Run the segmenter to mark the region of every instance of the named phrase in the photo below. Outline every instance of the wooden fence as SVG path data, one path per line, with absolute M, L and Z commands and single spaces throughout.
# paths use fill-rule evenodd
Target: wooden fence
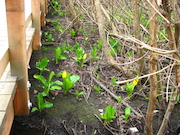
M 0 59 L 0 135 L 9 135 L 14 117 L 14 115 L 29 115 L 29 105 L 30 99 L 29 101 L 28 82 L 28 66 L 31 56 L 32 50 L 36 50 L 40 49 L 41 39 L 40 34 L 41 30 L 41 26 L 45 26 L 45 16 L 48 10 L 47 11 L 48 0 L 0 0 L 0 19 L 1 17 L 0 24 Z

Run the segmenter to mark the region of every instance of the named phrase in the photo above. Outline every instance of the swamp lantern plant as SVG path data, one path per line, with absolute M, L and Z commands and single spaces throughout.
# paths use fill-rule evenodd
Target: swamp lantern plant
M 78 75 L 72 75 L 71 77 L 71 74 L 66 72 L 66 71 L 65 69 L 62 73 L 61 75 L 61 73 L 56 76 L 62 76 L 63 81 L 62 86 L 65 94 L 67 94 L 72 87 L 80 78 Z

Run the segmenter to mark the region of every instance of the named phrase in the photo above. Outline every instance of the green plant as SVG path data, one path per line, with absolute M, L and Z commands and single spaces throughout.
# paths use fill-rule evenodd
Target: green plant
M 61 29 L 63 27 L 59 24 L 57 25 L 56 26 L 56 31 L 63 33 L 64 31 L 65 30 Z
M 70 36 L 73 38 L 76 34 L 77 33 L 73 30 L 70 30 Z
M 122 100 L 121 96 L 118 96 L 117 102 L 120 103 Z
M 45 41 L 54 41 L 53 35 L 52 34 L 48 32 L 44 32 L 44 35 Z
M 55 61 L 57 65 L 59 62 L 59 60 L 65 60 L 66 58 L 66 56 L 62 56 L 61 53 L 62 55 L 62 48 L 59 46 L 57 46 L 55 50 Z
M 118 54 L 119 53 L 125 54 L 124 53 L 124 52 L 121 48 L 120 44 L 117 40 L 116 38 L 112 38 L 114 39 L 109 39 L 109 43 L 112 47 L 112 49 L 110 49 L 110 53 L 113 57 L 117 51 Z
M 43 112 L 41 111 L 45 108 L 49 108 L 53 107 L 53 103 L 45 102 L 44 101 L 43 94 L 42 93 L 38 93 L 37 98 L 37 107 L 33 107 L 31 111 L 31 112 L 35 112 L 36 111 Z
M 87 36 L 84 40 L 84 45 L 86 45 L 88 41 L 88 37 Z
M 91 50 L 91 57 L 94 62 L 98 59 L 97 53 L 98 55 L 98 50 L 96 46 Z
M 122 115 L 122 117 L 126 120 L 124 121 L 128 122 L 128 119 L 130 115 L 131 111 L 132 110 L 128 107 L 126 107 L 125 110 L 125 115 Z
M 116 78 L 112 77 L 111 80 L 114 86 L 118 86 L 119 85 L 115 82 L 117 81 Z
M 83 99 L 79 97 L 85 93 L 83 92 L 79 92 L 78 90 L 74 91 L 76 92 L 76 99 L 80 101 L 81 100 Z
M 102 50 L 102 41 L 101 40 L 97 40 L 97 44 L 98 42 L 97 46 L 99 50 Z
M 135 79 L 134 81 L 129 83 L 128 81 L 125 86 L 125 87 L 128 93 L 128 97 L 130 97 L 132 94 L 136 85 L 138 84 L 139 79 Z M 134 77 L 137 78 L 138 78 L 138 76 Z
M 57 80 L 55 81 L 52 80 L 55 75 L 56 74 L 52 71 L 49 76 L 48 80 L 46 80 L 44 76 L 40 75 L 34 75 L 33 77 L 38 80 L 41 81 L 42 85 L 42 87 L 44 91 L 42 92 L 43 96 L 49 96 L 50 89 L 51 90 L 59 90 L 63 89 L 59 86 L 62 86 L 62 82 Z
M 104 113 L 100 113 L 102 119 L 104 119 L 104 123 L 105 125 L 111 122 L 113 122 L 113 120 L 111 119 L 115 118 L 116 108 L 114 108 L 110 105 L 109 104 L 106 108 L 106 112 Z
M 93 88 L 99 93 L 101 93 L 100 86 L 93 85 L 95 86 Z
M 40 75 L 42 75 L 42 72 L 45 71 L 51 71 L 47 68 L 46 68 L 48 64 L 49 60 L 46 58 L 44 58 L 42 59 L 37 62 L 36 63 L 36 68 L 40 70 Z
M 76 56 L 78 57 L 73 57 L 73 59 L 75 59 L 78 65 L 82 67 L 84 66 L 84 61 L 86 60 L 87 56 L 87 55 L 82 47 L 78 48 L 76 50 Z
M 65 94 L 67 94 L 71 88 L 80 78 L 78 75 L 72 75 L 71 77 L 71 74 L 66 72 L 66 70 L 62 71 L 64 72 L 58 74 L 57 77 L 60 77 L 61 76 L 63 80 L 63 82 L 61 86 L 62 86 Z

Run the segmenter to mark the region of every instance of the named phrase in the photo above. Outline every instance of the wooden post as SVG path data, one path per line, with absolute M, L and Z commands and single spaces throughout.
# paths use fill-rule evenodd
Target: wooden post
M 27 71 L 26 52 L 26 46 L 25 17 L 24 0 L 6 0 L 6 6 L 8 33 L 9 49 L 10 55 L 11 75 L 13 76 L 17 76 L 18 79 L 17 84 L 17 88 L 14 100 L 14 107 L 15 115 L 27 115 L 29 112 L 28 106 L 29 94 L 27 87 L 28 74 Z
M 49 13 L 48 12 L 48 0 L 45 0 L 45 14 Z
M 40 35 L 41 28 L 40 23 L 40 0 L 32 0 L 32 25 L 35 29 L 35 32 L 33 41 L 32 46 L 33 50 L 37 50 L 40 49 L 41 38 Z
M 44 26 L 45 24 L 45 0 L 40 0 L 40 1 L 41 6 L 40 4 L 41 9 L 41 26 Z

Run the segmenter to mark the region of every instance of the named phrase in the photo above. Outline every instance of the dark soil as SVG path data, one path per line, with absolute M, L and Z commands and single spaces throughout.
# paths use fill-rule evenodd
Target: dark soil
M 88 42 L 85 46 L 84 43 L 85 35 L 77 35 L 72 38 L 68 31 L 72 29 L 71 25 L 63 34 L 55 30 L 56 25 L 51 24 L 53 19 L 58 19 L 58 23 L 62 24 L 62 29 L 65 29 L 70 21 L 68 15 L 61 17 L 57 15 L 52 16 L 50 11 L 47 17 L 47 24 L 43 29 L 43 33 L 52 29 L 55 41 L 48 45 L 43 45 L 42 49 L 37 51 L 33 51 L 32 57 L 30 63 L 29 76 L 29 80 L 32 85 L 30 89 L 30 99 L 33 105 L 33 107 L 37 105 L 36 100 L 37 92 L 42 92 L 42 88 L 40 88 L 41 83 L 37 80 L 33 78 L 33 74 L 39 74 L 39 71 L 35 67 L 36 62 L 45 57 L 49 59 L 48 69 L 57 73 L 61 72 L 65 70 L 73 75 L 79 75 L 80 79 L 74 86 L 69 94 L 64 94 L 63 91 L 52 91 L 49 97 L 44 99 L 48 102 L 52 102 L 54 106 L 48 109 L 44 109 L 42 113 L 38 112 L 34 112 L 27 116 L 16 116 L 12 130 L 11 135 L 20 135 L 21 130 L 18 128 L 22 125 L 24 130 L 22 134 L 31 135 L 31 134 L 42 135 L 94 135 L 92 134 L 101 135 L 120 135 L 131 134 L 129 128 L 135 126 L 138 130 L 137 134 L 141 135 L 145 135 L 145 116 L 147 108 L 148 100 L 145 99 L 149 90 L 147 89 L 140 93 L 136 89 L 131 99 L 126 101 L 134 109 L 144 117 L 138 117 L 133 111 L 127 123 L 120 115 L 123 115 L 125 106 L 122 103 L 118 104 L 107 92 L 102 89 L 100 94 L 96 92 L 93 88 L 94 85 L 99 85 L 93 80 L 92 76 L 100 82 L 113 93 L 124 98 L 128 95 L 127 94 L 122 85 L 116 86 L 112 85 L 111 78 L 113 77 L 119 80 L 125 80 L 121 72 L 117 71 L 108 65 L 101 51 L 98 53 L 99 59 L 93 63 L 89 54 L 84 67 L 78 66 L 74 59 L 75 55 L 74 51 L 70 53 L 63 53 L 67 56 L 67 60 L 60 60 L 59 64 L 55 64 L 54 57 L 55 59 L 54 51 L 56 46 L 61 46 L 65 42 L 73 46 L 79 41 L 80 46 L 84 48 L 86 53 L 90 53 L 91 49 L 90 45 L 96 44 L 99 37 L 97 26 L 92 23 L 88 23 L 89 28 L 83 27 L 85 31 L 91 33 L 88 38 Z M 176 105 L 175 109 L 172 114 L 166 133 L 166 135 L 177 135 L 176 131 L 180 123 L 180 113 L 179 111 L 180 105 Z M 100 115 L 99 109 L 105 110 L 106 105 L 111 105 L 117 109 L 116 118 L 108 125 L 104 125 Z M 154 132 L 156 135 L 164 115 L 163 109 L 159 110 L 154 117 Z M 84 93 L 80 102 L 75 95 L 75 90 L 83 91 Z M 44 71 L 42 76 L 48 77 L 50 72 Z M 44 40 L 46 39 L 42 35 L 42 43 L 49 42 Z M 99 67 L 95 73 L 93 70 L 97 66 Z M 124 57 L 120 58 L 126 61 Z M 58 77 L 53 79 L 59 79 Z

